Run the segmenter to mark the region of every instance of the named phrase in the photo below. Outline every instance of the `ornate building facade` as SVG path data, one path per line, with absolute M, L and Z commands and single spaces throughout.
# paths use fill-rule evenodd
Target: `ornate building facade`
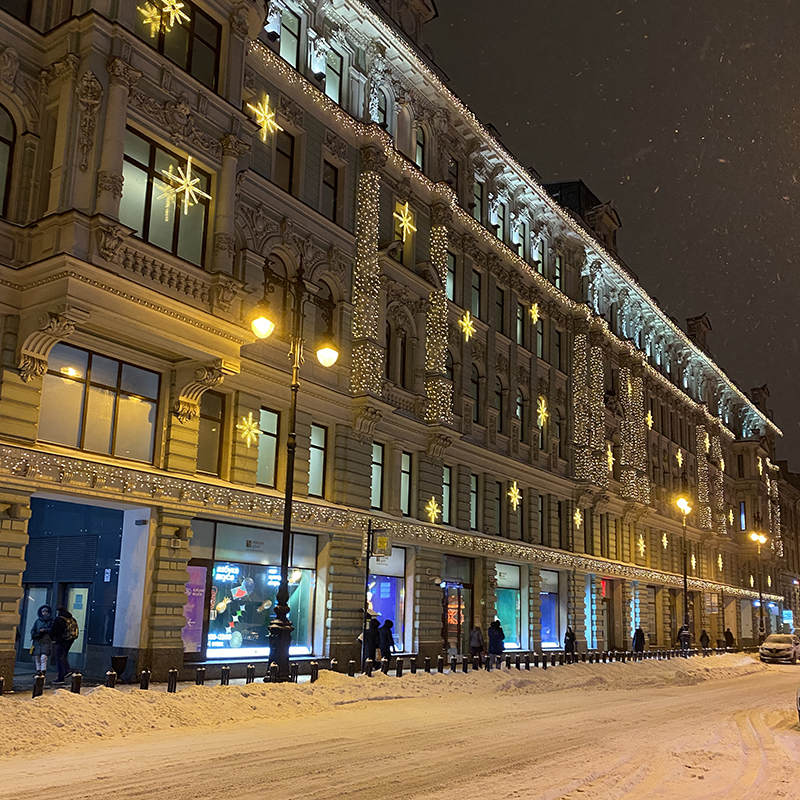
M 290 586 L 295 656 L 357 658 L 365 597 L 374 615 L 393 619 L 397 650 L 428 655 L 463 651 L 470 625 L 502 620 L 508 648 L 559 648 L 569 624 L 584 648 L 626 648 L 639 624 L 654 648 L 673 644 L 683 615 L 683 533 L 675 496 L 683 491 L 692 505 L 686 533 L 690 620 L 695 636 L 731 629 L 742 644 L 757 638 L 759 587 L 772 631 L 798 594 L 789 590 L 779 470 L 773 462 L 776 428 L 765 408 L 765 389 L 743 393 L 708 354 L 706 317 L 688 320 L 688 333 L 660 309 L 616 253 L 617 213 L 581 184 L 545 186 L 517 161 L 446 86 L 419 40 L 423 24 L 438 13 L 431 0 L 155 0 L 121 4 L 105 0 L 0 0 L 0 336 L 0 675 L 28 659 L 29 630 L 41 603 L 66 604 L 80 621 L 76 666 L 103 674 L 111 654 L 125 654 L 160 677 L 173 665 L 263 659 L 279 573 L 290 398 L 291 295 L 285 287 L 302 273 L 306 348 L 332 332 L 342 355 L 330 369 L 309 358 L 301 367 Z M 259 340 L 250 327 L 266 303 L 281 319 L 272 337 Z M 366 533 L 370 522 L 387 548 L 369 558 Z M 770 536 L 759 561 L 748 534 L 758 527 Z

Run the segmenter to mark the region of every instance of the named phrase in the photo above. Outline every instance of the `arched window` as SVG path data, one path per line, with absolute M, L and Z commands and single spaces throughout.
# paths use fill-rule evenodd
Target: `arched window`
M 426 139 L 424 130 L 421 126 L 417 126 L 416 131 L 415 162 L 419 169 L 424 172 Z
M 14 122 L 7 110 L 0 105 L 0 216 L 6 217 L 7 207 L 10 190 L 11 174 L 14 148 L 15 130 Z
M 497 416 L 497 431 L 502 432 L 504 428 L 503 409 L 503 388 L 499 379 L 496 379 L 495 383 L 493 400 L 494 406 L 498 413 Z
M 477 368 L 473 365 L 471 370 L 470 381 L 470 393 L 473 403 L 472 421 L 476 423 L 480 421 L 480 380 Z

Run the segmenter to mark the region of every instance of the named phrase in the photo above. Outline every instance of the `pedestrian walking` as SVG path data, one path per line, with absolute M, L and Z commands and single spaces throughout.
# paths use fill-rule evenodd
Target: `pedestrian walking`
M 71 673 L 68 656 L 70 648 L 79 635 L 79 628 L 76 620 L 66 607 L 60 606 L 57 610 L 57 616 L 52 627 L 52 637 L 55 643 L 56 664 L 58 672 L 56 683 L 65 683 L 67 676 Z
M 564 648 L 565 654 L 574 654 L 575 650 L 576 636 L 571 627 L 568 627 L 564 639 Z
M 379 645 L 381 653 L 381 659 L 386 658 L 390 663 L 393 648 L 395 649 L 393 637 L 393 621 L 390 619 L 386 619 L 383 625 L 379 629 Z
M 469 642 L 470 650 L 472 657 L 481 656 L 485 648 L 485 642 L 481 627 L 476 623 L 471 630 L 469 636 Z
M 729 627 L 724 631 L 724 636 L 726 647 L 730 649 L 734 648 L 735 643 L 734 636 Z
M 34 665 L 37 673 L 46 674 L 48 660 L 52 653 L 52 628 L 53 624 L 51 607 L 43 604 L 38 610 L 36 620 L 31 628 L 32 652 L 34 659 Z
M 637 626 L 634 633 L 633 640 L 632 644 L 634 652 L 643 652 L 645 643 L 645 636 L 643 631 L 641 627 Z
M 703 650 L 708 649 L 710 641 L 710 638 L 708 634 L 705 629 L 702 629 L 700 637 L 700 643 Z
M 678 637 L 677 641 L 680 646 L 680 650 L 687 650 L 690 648 L 691 640 L 691 634 L 688 625 L 684 624 L 679 631 Z
M 490 625 L 488 631 L 488 653 L 491 655 L 502 655 L 504 648 L 504 633 L 499 620 L 494 620 Z
M 375 618 L 370 618 L 367 628 L 364 635 L 365 653 L 365 662 L 368 660 L 376 661 L 376 653 L 380 643 L 380 633 L 379 635 L 380 625 L 379 620 Z

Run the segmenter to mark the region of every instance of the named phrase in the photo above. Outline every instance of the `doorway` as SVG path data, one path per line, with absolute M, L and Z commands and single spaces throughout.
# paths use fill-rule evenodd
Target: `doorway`
M 469 640 L 470 622 L 473 618 L 473 586 L 455 582 L 445 582 L 441 584 L 442 590 L 442 619 L 443 623 L 442 634 L 445 651 L 451 655 L 456 655 L 469 652 Z

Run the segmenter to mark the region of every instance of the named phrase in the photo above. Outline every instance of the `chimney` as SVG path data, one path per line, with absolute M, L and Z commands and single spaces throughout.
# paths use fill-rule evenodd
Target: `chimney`
M 707 344 L 707 333 L 712 330 L 711 324 L 705 312 L 702 315 L 686 319 L 688 336 L 701 350 L 710 355 L 710 351 Z

